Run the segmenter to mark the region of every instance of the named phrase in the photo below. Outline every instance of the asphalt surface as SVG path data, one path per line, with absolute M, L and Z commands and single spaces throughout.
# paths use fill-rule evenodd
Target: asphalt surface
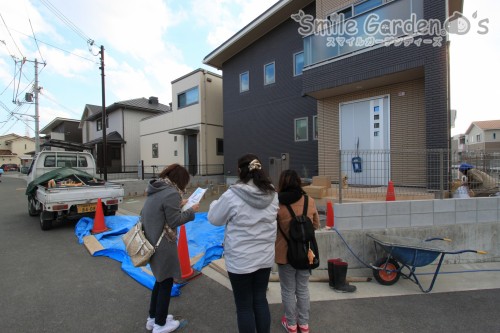
M 79 244 L 74 234 L 75 221 L 56 225 L 51 231 L 41 231 L 37 217 L 28 216 L 24 180 L 4 174 L 0 185 L 0 332 L 146 332 L 145 327 L 150 291 L 133 280 L 120 269 L 120 263 L 108 258 L 90 256 L 84 246 Z M 379 297 L 312 302 L 310 327 L 313 332 L 500 332 L 500 319 L 498 315 L 498 304 L 500 300 L 500 288 L 462 292 L 420 294 L 407 296 Z M 237 332 L 235 309 L 231 291 L 208 277 L 202 274 L 181 289 L 181 295 L 172 299 L 170 312 L 185 318 L 190 322 L 180 332 Z M 271 304 L 272 325 L 271 332 L 283 332 L 280 323 L 282 309 L 280 304 Z

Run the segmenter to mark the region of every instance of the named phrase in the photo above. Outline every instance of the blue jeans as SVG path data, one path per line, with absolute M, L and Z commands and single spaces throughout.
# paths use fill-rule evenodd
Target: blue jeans
M 237 312 L 237 320 L 239 333 L 270 333 L 271 317 L 268 302 L 266 297 L 266 293 L 268 285 L 271 268 L 260 269 L 254 272 L 246 274 L 238 274 L 227 272 L 232 286 Z

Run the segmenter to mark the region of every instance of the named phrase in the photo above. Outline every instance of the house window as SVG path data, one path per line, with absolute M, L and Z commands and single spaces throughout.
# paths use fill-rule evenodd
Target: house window
M 177 136 L 174 136 L 174 142 L 177 142 Z
M 181 108 L 196 104 L 199 102 L 199 90 L 197 86 L 186 91 L 181 93 L 177 95 L 178 103 L 178 108 Z
M 216 141 L 216 155 L 221 156 L 223 155 L 223 139 L 217 138 Z
M 159 157 L 158 150 L 158 143 L 153 143 L 152 146 L 152 158 L 157 158 Z
M 302 118 L 298 118 L 294 120 L 295 124 L 295 129 L 294 127 L 295 135 L 295 141 L 307 141 L 308 139 L 308 119 L 309 118 L 306 117 Z
M 178 154 L 177 150 L 174 150 L 174 156 L 178 156 Z
M 366 12 L 378 6 L 382 5 L 384 1 L 382 0 L 368 0 L 357 4 L 353 6 L 354 10 L 354 15 L 358 15 L 362 13 Z
M 481 137 L 479 133 L 477 136 L 476 134 L 476 142 L 481 142 Z
M 264 85 L 268 85 L 274 83 L 275 83 L 275 63 L 273 62 L 265 65 L 264 66 Z
M 318 140 L 318 129 L 317 122 L 318 116 L 313 116 L 313 131 L 314 135 L 313 138 L 314 140 Z
M 362 1 L 344 8 L 335 12 L 328 16 L 328 19 L 333 23 L 337 23 L 343 20 L 348 19 L 354 16 L 356 16 L 369 11 L 385 3 L 392 1 L 393 0 L 365 0 L 367 1 Z
M 250 91 L 249 90 L 249 71 L 240 74 L 240 92 Z
M 96 123 L 97 129 L 97 131 L 101 131 L 102 129 L 102 118 L 98 118 L 100 119 L 97 119 Z M 106 128 L 109 128 L 109 118 L 110 117 L 106 116 Z
M 302 73 L 304 65 L 304 52 L 302 51 L 297 53 L 296 52 L 293 56 L 294 66 L 294 76 L 298 76 L 303 74 Z
M 338 11 L 328 16 L 328 19 L 333 23 L 337 23 L 343 21 L 341 20 L 350 19 L 348 18 L 352 17 L 352 5 L 348 7 Z
M 496 140 L 496 133 L 491 134 L 493 135 L 493 140 Z

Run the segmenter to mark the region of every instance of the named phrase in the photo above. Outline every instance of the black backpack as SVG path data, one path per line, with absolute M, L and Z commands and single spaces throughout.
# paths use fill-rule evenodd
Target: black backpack
M 319 253 L 317 243 L 315 237 L 315 233 L 312 221 L 307 215 L 308 203 L 308 196 L 304 194 L 304 209 L 302 215 L 298 216 L 297 217 L 290 205 L 286 205 L 289 212 L 292 217 L 290 224 L 289 233 L 288 237 L 283 231 L 278 221 L 278 225 L 279 229 L 287 241 L 288 246 L 287 259 L 289 264 L 296 269 L 316 269 L 319 265 Z M 309 263 L 308 254 L 310 248 L 314 252 L 315 257 L 312 264 Z

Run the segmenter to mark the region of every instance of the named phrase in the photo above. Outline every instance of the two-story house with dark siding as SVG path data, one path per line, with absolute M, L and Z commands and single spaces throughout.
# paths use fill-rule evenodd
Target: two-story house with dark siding
M 449 44 L 445 27 L 455 11 L 462 11 L 463 0 L 434 1 L 430 0 L 321 0 L 315 1 L 281 0 L 206 57 L 203 62 L 223 70 L 224 120 L 227 170 L 235 170 L 235 157 L 249 150 L 259 153 L 265 158 L 290 151 L 290 167 L 300 171 L 304 168 L 310 173 L 331 176 L 334 180 L 347 174 L 350 184 L 371 185 L 387 185 L 390 180 L 434 189 L 439 156 L 428 151 L 450 148 L 449 57 Z M 303 49 L 303 68 L 300 76 L 289 75 L 293 64 L 293 55 Z M 308 131 L 314 131 L 303 143 L 297 134 L 301 118 L 307 119 Z M 276 79 L 273 84 L 265 85 L 266 64 L 275 63 Z M 363 167 L 355 169 L 353 155 L 341 155 L 342 151 L 358 151 L 363 154 Z M 447 165 L 442 166 L 447 180 Z M 424 153 L 407 153 L 419 150 Z
M 310 177 L 318 173 L 316 114 L 316 99 L 303 95 L 303 38 L 297 32 L 297 23 L 290 18 L 291 14 L 301 9 L 310 14 L 315 15 L 314 1 L 280 1 L 204 58 L 204 63 L 223 71 L 224 173 L 229 177 L 237 175 L 237 159 L 242 155 L 249 152 L 257 154 L 267 168 L 271 162 L 270 158 L 279 157 L 284 153 L 288 154 L 289 167 L 295 169 L 304 177 Z

